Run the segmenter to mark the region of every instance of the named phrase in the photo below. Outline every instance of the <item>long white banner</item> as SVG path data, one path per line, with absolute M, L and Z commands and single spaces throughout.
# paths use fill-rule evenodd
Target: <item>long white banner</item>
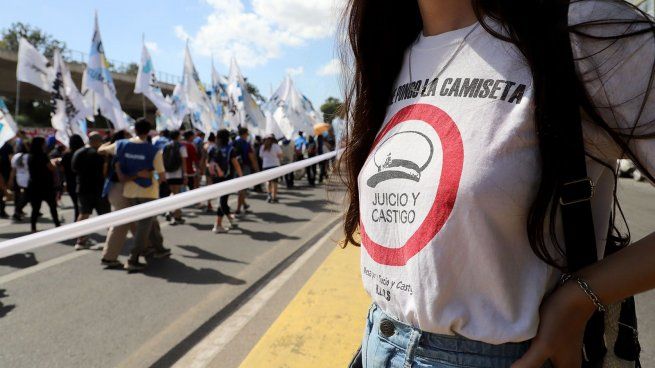
M 170 211 L 236 192 L 273 179 L 335 157 L 338 153 L 334 151 L 311 158 L 291 163 L 272 169 L 200 188 L 169 197 L 156 200 L 82 221 L 73 223 L 9 240 L 0 243 L 0 258 L 24 252 L 47 245 L 82 236 L 87 234 L 106 229 L 111 226 L 116 226 L 137 221 L 141 219 L 158 215 Z

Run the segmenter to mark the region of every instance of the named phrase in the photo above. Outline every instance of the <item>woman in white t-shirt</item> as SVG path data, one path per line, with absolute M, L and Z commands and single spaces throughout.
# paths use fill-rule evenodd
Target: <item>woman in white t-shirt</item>
M 277 143 L 277 141 L 274 135 L 270 135 L 265 138 L 264 142 L 259 151 L 259 155 L 262 159 L 262 169 L 266 170 L 278 167 L 280 166 L 280 161 L 283 155 L 283 151 Z M 278 189 L 278 178 L 268 181 L 268 203 L 277 203 L 278 201 L 277 197 Z
M 373 300 L 367 321 L 361 352 L 363 367 L 492 367 L 535 368 L 550 364 L 556 367 L 581 367 L 584 328 L 595 311 L 655 287 L 655 235 L 646 236 L 625 249 L 613 246 L 629 244 L 630 236 L 617 230 L 622 213 L 616 203 L 616 162 L 627 156 L 655 183 L 655 83 L 655 23 L 638 8 L 619 0 L 519 0 L 443 0 L 391 1 L 349 0 L 344 24 L 347 33 L 343 64 L 354 66 L 346 75 L 345 117 L 351 123 L 342 163 L 348 184 L 349 203 L 344 222 L 346 243 L 361 245 L 361 271 L 364 287 Z M 566 91 L 581 108 L 587 176 L 596 185 L 594 194 L 583 199 L 592 214 L 597 256 L 619 249 L 616 253 L 557 282 L 567 267 L 560 216 L 563 185 L 558 183 L 563 160 L 554 160 L 565 137 L 551 134 L 554 120 L 563 118 L 550 102 Z M 608 339 L 607 356 L 585 343 L 585 357 L 598 363 L 621 355 L 632 368 L 639 352 L 631 332 L 635 322 L 623 324 L 615 345 Z M 552 66 L 571 59 L 576 69 L 553 77 Z M 602 344 L 603 334 L 596 331 L 590 335 Z M 568 244 L 573 250 L 586 244 Z

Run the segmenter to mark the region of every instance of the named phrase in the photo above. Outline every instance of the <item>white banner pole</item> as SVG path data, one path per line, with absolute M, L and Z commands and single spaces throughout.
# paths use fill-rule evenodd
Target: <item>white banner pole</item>
M 19 108 L 20 98 L 20 88 L 21 84 L 20 80 L 17 79 L 16 84 L 17 84 L 16 89 L 16 94 L 15 109 L 14 116 L 16 121 L 18 121 Z

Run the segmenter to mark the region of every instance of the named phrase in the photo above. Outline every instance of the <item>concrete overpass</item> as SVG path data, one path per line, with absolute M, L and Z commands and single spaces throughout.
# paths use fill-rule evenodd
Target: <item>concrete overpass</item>
M 133 93 L 135 82 L 135 76 L 121 73 L 112 73 L 112 77 L 114 81 L 117 92 L 117 96 L 124 111 L 134 118 L 139 117 L 143 115 L 143 101 L 142 96 Z M 0 96 L 13 100 L 15 98 L 17 86 L 16 82 L 17 53 L 0 49 Z M 49 100 L 49 93 L 27 83 L 21 83 L 20 88 L 20 97 L 21 105 L 26 102 L 36 100 Z M 85 68 L 84 64 L 77 62 L 67 63 L 73 78 L 79 89 L 81 87 L 82 75 Z M 146 107 L 147 117 L 154 122 L 156 107 L 146 98 Z M 160 87 L 165 94 L 171 94 L 174 88 L 174 84 L 164 83 L 160 83 Z

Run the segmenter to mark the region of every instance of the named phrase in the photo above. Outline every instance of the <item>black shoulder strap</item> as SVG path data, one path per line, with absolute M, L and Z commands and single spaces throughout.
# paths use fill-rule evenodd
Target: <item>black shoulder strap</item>
M 539 102 L 544 102 L 542 113 L 546 114 L 544 119 L 552 131 L 553 139 L 549 142 L 554 145 L 550 151 L 555 152 L 557 160 L 556 171 L 559 203 L 562 221 L 568 272 L 574 272 L 598 261 L 597 247 L 590 200 L 593 195 L 593 183 L 587 174 L 580 110 L 580 103 L 584 90 L 575 68 L 568 27 L 569 0 L 544 1 L 553 16 L 543 18 L 556 20 L 553 31 L 545 35 L 545 49 L 550 55 L 549 62 L 543 65 L 546 71 L 542 86 L 547 97 Z M 604 317 L 602 313 L 595 313 L 588 323 L 584 338 L 584 367 L 600 367 L 606 352 L 604 341 Z

